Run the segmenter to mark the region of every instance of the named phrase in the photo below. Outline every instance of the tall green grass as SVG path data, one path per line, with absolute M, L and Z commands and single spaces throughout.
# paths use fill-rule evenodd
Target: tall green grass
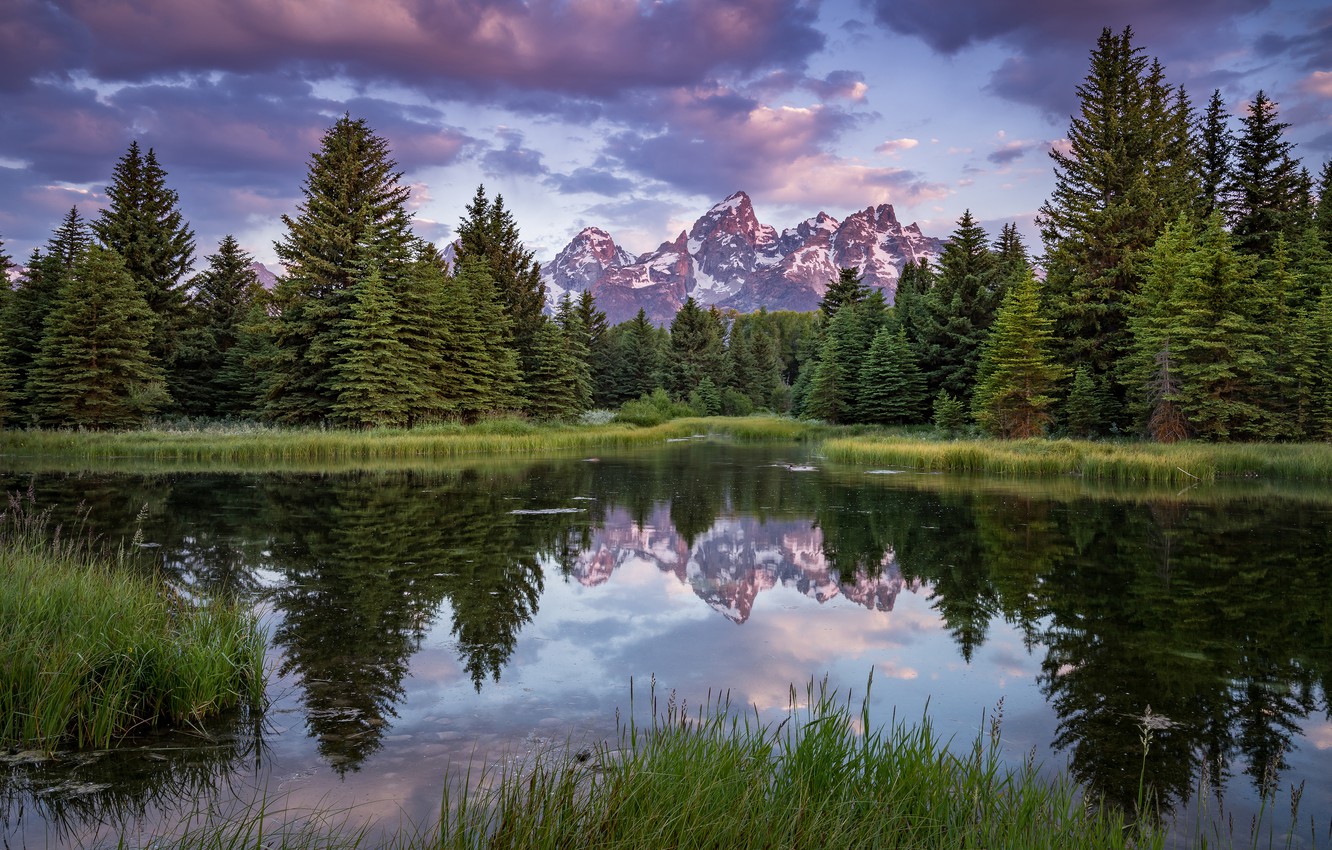
M 35 457 L 109 461 L 124 459 L 155 462 L 249 464 L 327 462 L 425 460 L 484 455 L 528 455 L 652 445 L 702 434 L 741 440 L 799 440 L 820 432 L 817 427 L 772 415 L 738 418 L 679 419 L 648 428 L 629 424 L 583 425 L 534 424 L 520 419 L 487 420 L 473 425 L 444 424 L 408 429 L 341 430 L 260 428 L 185 430 L 147 430 L 116 432 L 54 431 L 0 431 L 0 462 L 19 467 Z
M 47 528 L 47 516 L 13 495 L 0 519 L 0 715 L 0 745 L 51 749 L 67 746 L 104 748 L 139 729 L 161 723 L 193 724 L 238 706 L 257 707 L 263 696 L 262 668 L 266 641 L 252 616 L 239 607 L 221 602 L 195 603 L 163 582 L 134 571 L 125 552 L 98 555 L 88 541 Z
M 1141 442 L 1112 443 L 1074 440 L 969 440 L 945 441 L 898 437 L 859 437 L 829 438 L 822 448 L 827 458 L 840 462 L 901 467 L 929 471 L 954 471 L 1027 476 L 1079 475 L 1091 479 L 1177 485 L 1240 478 L 1307 480 L 1332 480 L 1332 444 L 1226 444 L 1178 443 L 1169 445 Z
M 1164 835 L 1154 825 L 1126 823 L 1122 815 L 1087 805 L 1067 779 L 1043 779 L 1030 761 L 1017 768 L 1004 768 L 999 749 L 999 717 L 959 754 L 938 737 L 929 721 L 871 729 L 867 696 L 858 713 L 824 686 L 809 687 L 800 710 L 793 691 L 791 717 L 773 728 L 748 715 L 737 716 L 723 696 L 693 714 L 671 699 L 662 713 L 654 707 L 650 727 L 623 726 L 618 743 L 579 754 L 557 753 L 508 768 L 475 784 L 466 776 L 456 787 L 491 789 L 445 793 L 439 848 L 811 848 L 844 847 L 907 848 L 1118 848 L 1163 846 Z

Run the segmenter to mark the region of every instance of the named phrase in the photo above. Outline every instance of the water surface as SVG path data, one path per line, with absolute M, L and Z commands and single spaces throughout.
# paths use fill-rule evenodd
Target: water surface
M 447 765 L 514 758 L 546 747 L 611 738 L 633 681 L 641 718 L 649 685 L 696 706 L 719 692 L 776 720 L 812 678 L 861 695 L 873 670 L 872 707 L 882 722 L 930 717 L 942 734 L 967 745 L 993 712 L 1002 711 L 1004 750 L 1015 762 L 1031 752 L 1111 801 L 1132 803 L 1144 771 L 1166 805 L 1196 819 L 1201 796 L 1246 827 L 1262 789 L 1281 790 L 1277 836 L 1289 824 L 1289 789 L 1302 783 L 1300 847 L 1313 823 L 1322 847 L 1332 826 L 1332 734 L 1328 698 L 1332 664 L 1332 499 L 1325 493 L 1253 486 L 1165 491 L 1099 488 L 1076 481 L 1008 482 L 834 466 L 795 449 L 694 442 L 634 453 L 438 468 L 320 472 L 17 472 L 0 476 L 8 491 L 29 490 L 65 524 L 136 545 L 186 586 L 250 599 L 270 632 L 271 706 L 261 720 L 221 723 L 203 733 L 146 736 L 112 752 L 39 757 L 29 752 L 0 755 L 0 814 L 9 847 L 79 844 L 174 824 L 203 805 L 225 808 L 266 796 L 290 808 L 332 807 L 393 824 L 435 815 Z M 1144 758 L 1144 718 L 1155 729 Z

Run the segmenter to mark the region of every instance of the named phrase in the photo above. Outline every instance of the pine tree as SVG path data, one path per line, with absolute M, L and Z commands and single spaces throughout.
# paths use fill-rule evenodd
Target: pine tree
M 804 405 L 805 415 L 840 425 L 856 421 L 859 406 L 860 372 L 867 346 L 864 342 L 859 312 L 854 305 L 843 305 L 829 321 L 817 365 L 811 376 Z
M 1204 218 L 1217 211 L 1228 218 L 1232 207 L 1234 137 L 1229 128 L 1225 105 L 1219 90 L 1214 91 L 1203 120 L 1200 132 L 1201 149 L 1199 154 L 1200 214 Z
M 544 322 L 545 287 L 540 278 L 540 268 L 522 242 L 513 216 L 505 207 L 503 197 L 498 194 L 493 202 L 487 199 L 484 186 L 479 186 L 459 226 L 457 240 L 457 258 L 459 265 L 472 257 L 483 263 L 493 281 L 499 300 L 507 314 L 512 331 L 512 344 L 517 352 L 521 370 L 525 374 L 535 367 L 533 356 L 536 333 Z
M 29 260 L 27 273 L 7 299 L 0 321 L 6 329 L 5 368 L 9 371 L 11 420 L 15 422 L 30 400 L 27 389 L 30 372 L 40 350 L 42 333 L 46 318 L 55 304 L 61 289 L 91 243 L 91 235 L 77 207 L 72 207 L 45 247 L 45 251 L 35 250 Z
M 351 312 L 351 292 L 357 281 L 376 267 L 393 300 L 400 298 L 400 284 L 411 262 L 415 240 L 406 206 L 409 193 L 391 157 L 387 141 L 372 132 L 364 120 L 343 116 L 324 134 L 319 151 L 312 155 L 296 217 L 282 216 L 287 233 L 274 247 L 287 273 L 272 293 L 278 314 L 274 327 L 275 364 L 266 389 L 265 414 L 281 422 L 314 423 L 331 417 L 338 394 L 334 387 L 334 364 L 342 348 L 341 337 Z
M 612 403 L 617 404 L 644 396 L 663 384 L 661 374 L 663 370 L 663 361 L 658 343 L 657 332 L 647 317 L 644 309 L 640 308 L 634 318 L 620 327 L 623 331 L 617 334 L 615 379 L 613 392 L 610 397 Z
M 215 416 L 237 415 L 250 406 L 251 386 L 234 383 L 240 376 L 234 372 L 224 376 L 222 372 L 229 351 L 236 343 L 256 301 L 266 296 L 252 267 L 252 257 L 242 249 L 231 234 L 221 240 L 217 253 L 207 256 L 208 267 L 192 279 L 186 313 L 189 319 L 181 335 L 175 368 L 168 376 L 168 389 L 179 407 L 188 414 Z
M 612 404 L 614 362 L 607 317 L 596 305 L 594 296 L 590 290 L 584 290 L 579 296 L 576 310 L 586 332 L 587 359 L 592 387 L 592 404 L 603 408 Z
M 264 405 L 264 388 L 276 357 L 276 350 L 273 342 L 275 320 L 269 313 L 269 295 L 262 291 L 252 304 L 244 319 L 236 328 L 236 341 L 226 352 L 212 384 L 220 391 L 220 406 L 215 413 L 226 416 L 259 416 Z
M 892 321 L 906 333 L 908 341 L 915 345 L 920 344 L 923 325 L 926 321 L 924 300 L 934 283 L 934 273 L 929 264 L 928 258 L 922 258 L 917 262 L 907 261 L 900 276 L 895 293 L 892 315 Z
M 5 252 L 3 240 L 0 240 L 0 429 L 15 417 L 20 396 L 17 370 L 12 364 L 11 344 L 10 342 L 11 332 L 7 323 L 9 304 L 12 297 L 12 290 L 8 275 L 9 268 L 13 265 L 11 257 Z
M 1005 439 L 1038 437 L 1043 433 L 1050 422 L 1055 389 L 1068 370 L 1053 361 L 1050 352 L 1052 340 L 1051 321 L 1041 313 L 1040 286 L 1029 272 L 1027 277 L 1006 295 L 982 354 L 972 411 L 977 424 L 988 433 Z
M 566 293 L 562 299 L 556 317 L 556 321 L 562 333 L 568 377 L 568 391 L 571 409 L 567 415 L 578 415 L 592 406 L 593 390 L 590 344 L 590 336 L 583 319 L 583 313 L 574 303 L 570 294 Z
M 858 421 L 875 424 L 908 424 L 922 421 L 927 397 L 924 376 L 920 370 L 904 329 L 886 327 L 879 330 L 874 338 L 860 372 Z
M 670 390 L 677 399 L 685 399 L 705 376 L 712 378 L 714 385 L 719 387 L 725 384 L 724 328 L 719 314 L 714 310 L 702 310 L 692 297 L 688 297 L 672 321 L 670 328 Z
M 340 348 L 334 361 L 330 388 L 336 396 L 330 411 L 335 422 L 357 428 L 402 426 L 408 422 L 414 398 L 421 394 L 418 375 L 407 368 L 409 349 L 399 337 L 395 303 L 376 268 L 372 267 L 367 275 L 354 285 L 351 294 L 349 315 L 345 321 L 340 340 Z
M 718 387 L 711 377 L 705 375 L 690 393 L 687 401 L 699 416 L 716 416 L 722 414 L 722 396 Z
M 856 268 L 841 267 L 838 279 L 830 282 L 819 304 L 819 308 L 825 319 L 830 319 L 841 307 L 862 302 L 870 295 L 870 287 L 864 283 L 863 274 Z
M 508 316 L 501 305 L 487 266 L 480 258 L 469 258 L 460 263 L 455 274 L 448 279 L 444 293 L 445 319 L 449 331 L 443 357 L 443 374 L 450 379 L 445 391 L 450 409 L 468 421 L 489 413 L 516 409 L 520 402 L 521 377 L 515 351 L 510 343 L 511 333 Z
M 947 391 L 941 390 L 935 397 L 932 408 L 933 416 L 932 421 L 935 427 L 950 434 L 959 431 L 966 424 L 966 407 L 962 401 L 951 396 Z
M 1234 172 L 1234 201 L 1230 223 L 1236 246 L 1240 251 L 1261 257 L 1271 254 L 1278 234 L 1285 234 L 1288 239 L 1298 239 L 1301 229 L 1298 215 L 1307 205 L 1308 198 L 1300 172 L 1299 161 L 1290 157 L 1294 145 L 1283 138 L 1290 125 L 1277 120 L 1277 106 L 1260 90 L 1247 109 L 1236 145 L 1236 164 Z
M 1324 162 L 1318 181 L 1316 190 L 1318 198 L 1314 214 L 1317 231 L 1327 251 L 1332 252 L 1332 159 Z
M 1064 424 L 1069 434 L 1075 437 L 1086 438 L 1094 436 L 1099 430 L 1103 415 L 1100 406 L 1099 394 L 1087 366 L 1078 366 L 1074 373 L 1071 389 L 1063 407 Z
M 783 409 L 784 401 L 787 391 L 782 378 L 782 366 L 775 338 L 769 330 L 761 326 L 754 328 L 749 336 L 753 375 L 753 382 L 747 391 L 747 395 L 756 407 L 779 411 Z
M 76 263 L 45 321 L 40 349 L 29 376 L 28 391 L 37 420 L 42 426 L 98 429 L 125 428 L 139 424 L 143 417 L 156 411 L 166 399 L 162 370 L 148 350 L 155 318 L 143 300 L 140 290 L 117 253 L 93 245 Z
M 103 246 L 116 251 L 124 259 L 126 268 L 139 285 L 147 304 L 157 318 L 151 350 L 172 371 L 185 318 L 186 298 L 184 281 L 194 261 L 194 235 L 178 207 L 178 194 L 166 185 L 166 173 L 158 163 L 153 148 L 142 156 L 136 140 L 116 164 L 106 193 L 109 203 L 90 226 Z
M 967 210 L 961 217 L 940 258 L 940 271 L 924 300 L 918 350 L 932 391 L 943 389 L 955 398 L 964 401 L 972 396 L 981 349 L 1000 304 L 1003 288 L 998 265 L 988 246 L 988 236 Z
M 1068 130 L 1068 146 L 1053 148 L 1056 187 L 1041 208 L 1038 221 L 1046 251 L 1046 285 L 1061 362 L 1086 364 L 1097 384 L 1115 391 L 1108 404 L 1117 408 L 1125 399 L 1115 377 L 1130 343 L 1127 327 L 1129 303 L 1141 285 L 1143 257 L 1169 222 L 1195 209 L 1200 192 L 1197 158 L 1186 155 L 1192 122 L 1185 96 L 1166 85 L 1159 63 L 1149 63 L 1132 41 L 1132 30 L 1127 28 L 1119 35 L 1104 29 L 1091 56 L 1089 75 L 1078 89 L 1080 107 Z

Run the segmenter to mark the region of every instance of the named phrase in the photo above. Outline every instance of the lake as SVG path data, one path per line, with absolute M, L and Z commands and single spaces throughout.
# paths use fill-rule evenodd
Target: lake
M 617 717 L 650 712 L 650 693 L 696 706 L 728 693 L 732 704 L 777 722 L 815 679 L 860 699 L 870 679 L 872 715 L 884 723 L 928 718 L 962 747 L 1001 713 L 1004 753 L 1016 763 L 1031 754 L 1111 801 L 1132 804 L 1144 773 L 1179 820 L 1175 837 L 1183 843 L 1213 816 L 1244 846 L 1264 788 L 1278 795 L 1265 809 L 1277 846 L 1284 846 L 1292 788 L 1301 789 L 1296 847 L 1332 844 L 1332 490 L 1239 483 L 1178 491 L 1102 486 L 1073 479 L 1014 481 L 837 466 L 800 447 L 756 447 L 697 440 L 627 453 L 413 468 L 225 472 L 25 469 L 12 458 L 0 478 L 8 492 L 29 491 L 71 532 L 93 531 L 108 543 L 135 546 L 187 589 L 237 595 L 253 603 L 270 635 L 269 708 L 260 719 L 236 718 L 199 731 L 149 734 L 106 753 L 0 753 L 0 813 L 7 847 L 83 845 L 170 828 L 204 810 L 230 812 L 264 797 L 289 810 L 324 809 L 391 826 L 436 816 L 447 768 L 521 758 L 541 750 L 614 737 Z

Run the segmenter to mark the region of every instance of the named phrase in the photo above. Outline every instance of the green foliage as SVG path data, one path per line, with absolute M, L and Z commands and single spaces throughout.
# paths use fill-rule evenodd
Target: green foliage
M 870 287 L 863 282 L 863 274 L 856 268 L 841 267 L 838 280 L 830 281 L 819 304 L 819 309 L 825 319 L 831 319 L 841 307 L 860 303 L 870 295 Z
M 1043 434 L 1052 418 L 1050 411 L 1057 385 L 1067 373 L 1066 369 L 1052 361 L 1049 351 L 1052 338 L 1051 321 L 1041 313 L 1039 285 L 1028 269 L 1026 277 L 1007 293 L 982 354 L 977 385 L 972 404 L 972 413 L 978 425 L 988 433 L 1006 439 L 1035 437 Z
M 44 426 L 98 429 L 131 427 L 140 424 L 143 418 L 161 408 L 167 399 L 161 366 L 148 351 L 155 319 L 117 253 L 93 245 L 76 263 L 46 318 L 40 348 L 29 375 L 28 392 L 37 421 Z
M 835 424 L 854 422 L 858 413 L 861 365 L 868 345 L 864 328 L 862 305 L 854 304 L 845 305 L 834 314 L 826 329 L 819 358 L 810 378 L 802 410 L 804 415 Z
M 613 403 L 621 403 L 646 395 L 665 383 L 662 376 L 664 369 L 661 334 L 649 321 L 641 307 L 634 319 L 616 326 L 608 332 L 609 339 L 608 346 L 613 352 L 613 363 L 609 373 L 611 386 L 603 394 Z
M 556 320 L 562 332 L 566 353 L 568 380 L 568 392 L 573 410 L 571 415 L 578 415 L 592 406 L 594 391 L 592 355 L 592 336 L 586 321 L 589 314 L 594 322 L 600 317 L 603 327 L 602 332 L 604 336 L 604 315 L 595 309 L 594 303 L 589 299 L 585 310 L 581 302 L 576 307 L 570 295 L 566 292 L 557 311 Z
M 199 607 L 164 582 L 135 575 L 126 556 L 93 553 L 86 542 L 51 535 L 46 515 L 11 497 L 8 509 L 0 514 L 0 650 L 7 662 L 0 670 L 0 746 L 52 750 L 69 746 L 102 749 L 144 727 L 165 724 L 196 724 L 238 706 L 257 709 L 262 698 L 265 639 L 253 617 L 240 607 L 216 600 Z
M 722 394 L 710 376 L 704 376 L 696 387 L 690 392 L 688 401 L 691 408 L 700 416 L 714 416 L 721 415 L 723 411 Z
M 287 272 L 273 292 L 277 313 L 273 336 L 275 355 L 266 389 L 266 415 L 283 423 L 319 422 L 331 418 L 338 394 L 335 388 L 335 365 L 343 346 L 341 337 L 351 313 L 353 286 L 375 267 L 396 300 L 416 242 L 406 207 L 408 188 L 402 185 L 386 140 L 372 132 L 363 120 L 343 116 L 324 134 L 319 151 L 312 155 L 296 217 L 283 216 L 287 234 L 274 247 Z
M 586 378 L 586 363 L 578 358 L 571 346 L 568 332 L 555 322 L 546 321 L 538 330 L 533 342 L 533 368 L 528 374 L 528 393 L 527 412 L 537 420 L 548 421 L 571 419 L 586 409 L 589 395 Z M 581 333 L 581 326 L 574 322 L 573 333 Z
M 652 427 L 679 418 L 694 416 L 696 412 L 692 406 L 672 400 L 668 393 L 663 388 L 658 388 L 638 399 L 624 403 L 616 414 L 615 421 L 644 427 Z
M 1199 213 L 1204 218 L 1216 211 L 1228 217 L 1233 205 L 1234 178 L 1233 173 L 1234 137 L 1228 126 L 1228 114 L 1219 90 L 1214 90 L 1203 119 L 1199 157 L 1200 204 Z
M 961 400 L 970 398 L 983 345 L 1002 298 L 1005 281 L 996 258 L 989 249 L 987 235 L 967 209 L 961 217 L 940 259 L 940 271 L 923 300 L 918 336 L 918 353 L 932 393 L 942 390 Z
M 725 329 L 719 312 L 714 309 L 702 310 L 690 296 L 674 317 L 670 327 L 669 388 L 677 398 L 687 397 L 705 377 L 710 378 L 716 388 L 726 384 L 726 367 L 724 341 Z
M 1278 234 L 1285 234 L 1289 240 L 1298 238 L 1303 222 L 1301 216 L 1308 212 L 1309 199 L 1300 178 L 1299 161 L 1291 156 L 1293 145 L 1283 137 L 1290 124 L 1278 121 L 1276 105 L 1260 90 L 1247 108 L 1245 116 L 1241 119 L 1242 129 L 1237 139 L 1230 224 L 1239 251 L 1264 257 L 1273 251 Z
M 1086 366 L 1078 366 L 1074 372 L 1072 384 L 1063 408 L 1063 418 L 1064 426 L 1068 433 L 1075 437 L 1088 438 L 1097 434 L 1103 419 L 1101 395 L 1090 372 Z
M 194 235 L 179 209 L 178 194 L 166 185 L 166 171 L 158 164 L 153 148 L 142 154 L 136 140 L 117 162 L 106 192 L 109 203 L 92 223 L 91 228 L 102 245 L 120 254 L 130 275 L 140 287 L 146 302 L 156 318 L 151 352 L 170 369 L 174 369 L 186 312 L 185 278 L 194 262 Z
M 445 323 L 449 330 L 442 358 L 442 376 L 446 381 L 444 396 L 449 409 L 470 420 L 492 411 L 519 409 L 519 390 L 522 384 L 517 355 L 510 344 L 511 334 L 508 317 L 500 303 L 487 265 L 477 258 L 469 258 L 461 263 L 455 275 L 449 278 L 444 288 Z
M 334 362 L 330 389 L 336 395 L 331 411 L 333 421 L 353 427 L 365 428 L 402 425 L 408 421 L 413 401 L 422 392 L 415 373 L 408 368 L 408 348 L 396 333 L 394 304 L 376 267 L 372 267 L 367 275 L 352 287 L 349 312 L 340 336 L 340 348 Z
M 926 398 L 925 381 L 904 328 L 893 329 L 886 327 L 879 330 L 875 336 L 860 372 L 858 421 L 874 424 L 906 424 L 920 422 L 924 418 Z
M 527 376 L 534 368 L 535 338 L 545 319 L 542 312 L 545 300 L 545 287 L 540 278 L 540 268 L 533 255 L 522 243 L 516 223 L 500 194 L 492 201 L 488 199 L 483 185 L 478 187 L 457 230 L 457 258 L 459 267 L 470 260 L 476 260 L 485 268 L 493 282 L 498 302 L 506 314 L 522 375 Z
M 936 396 L 933 403 L 933 423 L 936 428 L 947 433 L 954 434 L 961 430 L 966 424 L 966 406 L 962 401 L 953 397 L 945 391 L 940 391 Z

